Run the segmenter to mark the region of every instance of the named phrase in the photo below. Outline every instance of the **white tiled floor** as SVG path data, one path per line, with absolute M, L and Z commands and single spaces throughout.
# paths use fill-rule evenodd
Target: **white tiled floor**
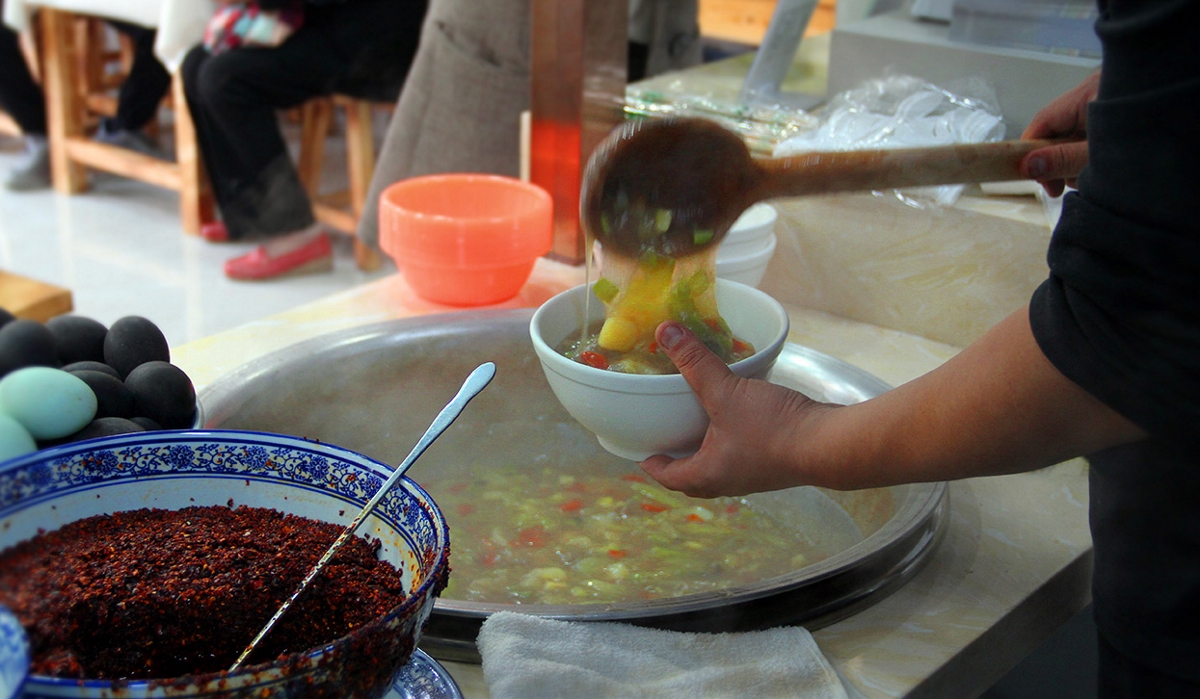
M 160 326 L 171 346 L 177 346 L 265 316 L 280 312 L 395 271 L 389 260 L 379 272 L 367 274 L 356 269 L 350 237 L 335 235 L 335 271 L 262 282 L 235 282 L 222 275 L 222 261 L 252 248 L 249 244 L 212 244 L 181 232 L 176 193 L 115 176 L 93 173 L 90 191 L 69 197 L 50 190 L 18 194 L 0 188 L 0 269 L 66 287 L 73 292 L 75 312 L 108 324 L 125 315 L 142 315 Z M 0 174 L 19 160 L 19 143 L 0 135 Z M 332 147 L 329 161 L 338 161 Z

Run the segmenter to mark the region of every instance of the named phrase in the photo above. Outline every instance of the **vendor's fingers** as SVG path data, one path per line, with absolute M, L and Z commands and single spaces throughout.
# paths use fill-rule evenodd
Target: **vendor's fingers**
M 660 347 L 676 365 L 681 373 L 698 397 L 701 404 L 711 415 L 718 399 L 737 379 L 725 362 L 707 348 L 699 338 L 680 323 L 668 321 L 661 324 L 656 331 L 656 339 Z
M 1041 109 L 1033 118 L 1022 134 L 1021 139 L 1058 138 L 1086 138 L 1087 130 L 1087 106 L 1097 95 L 1100 73 L 1096 71 L 1076 87 L 1061 95 Z
M 728 483 L 723 488 L 717 481 L 709 482 L 707 476 L 711 473 L 705 464 L 713 461 L 712 456 L 703 449 L 692 456 L 677 459 L 664 455 L 655 455 L 641 462 L 640 467 L 649 475 L 666 488 L 683 493 L 691 497 L 712 498 L 728 494 Z
M 1088 149 L 1086 141 L 1078 141 L 1051 146 L 1030 152 L 1021 160 L 1019 168 L 1023 177 L 1036 180 L 1054 197 L 1062 193 L 1065 184 L 1073 181 L 1088 163 Z

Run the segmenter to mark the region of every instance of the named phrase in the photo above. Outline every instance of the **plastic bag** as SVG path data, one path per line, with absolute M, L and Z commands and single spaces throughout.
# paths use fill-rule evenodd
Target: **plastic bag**
M 784 140 L 774 150 L 775 156 L 817 151 L 839 151 L 914 147 L 998 141 L 1004 137 L 1005 126 L 988 88 L 980 80 L 963 84 L 974 96 L 953 92 L 912 76 L 894 75 L 870 81 L 833 97 L 822 112 L 816 127 Z M 945 206 L 953 203 L 963 191 L 963 184 L 896 190 L 894 194 L 910 205 L 921 206 L 923 201 Z

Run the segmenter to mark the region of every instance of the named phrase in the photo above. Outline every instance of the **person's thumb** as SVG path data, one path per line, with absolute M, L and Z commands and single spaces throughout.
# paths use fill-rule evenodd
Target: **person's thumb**
M 1027 154 L 1020 162 L 1019 171 L 1023 177 L 1043 182 L 1058 180 L 1074 180 L 1088 163 L 1088 148 L 1086 140 L 1050 146 L 1035 150 Z
M 659 345 L 675 364 L 685 379 L 699 398 L 702 406 L 707 410 L 723 383 L 735 379 L 727 364 L 707 348 L 699 338 L 679 322 L 668 321 L 659 325 L 656 331 L 656 339 Z

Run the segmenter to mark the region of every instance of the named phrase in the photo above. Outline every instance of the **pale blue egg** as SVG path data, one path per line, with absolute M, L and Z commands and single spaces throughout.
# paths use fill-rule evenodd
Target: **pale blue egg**
M 51 440 L 70 435 L 88 424 L 97 412 L 97 399 L 90 387 L 81 379 L 65 371 L 46 367 L 27 367 L 11 372 L 0 380 L 0 409 L 21 424 L 35 440 Z
M 0 412 L 0 462 L 36 451 L 37 447 L 34 439 L 22 425 L 7 414 Z

